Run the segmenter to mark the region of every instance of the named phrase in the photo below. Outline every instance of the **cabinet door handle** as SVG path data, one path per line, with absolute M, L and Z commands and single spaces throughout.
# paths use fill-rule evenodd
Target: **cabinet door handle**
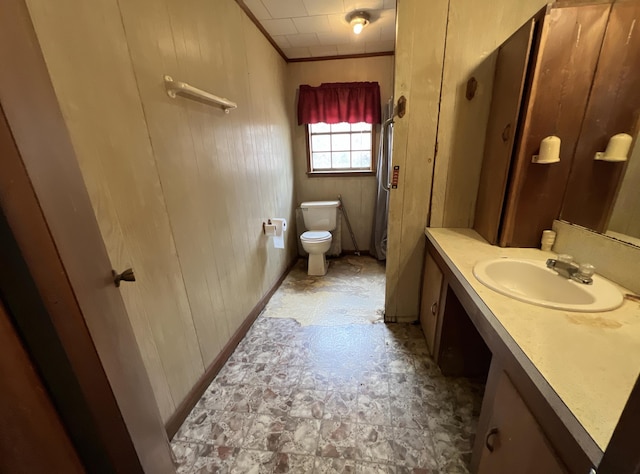
M 492 428 L 487 434 L 485 440 L 485 444 L 487 449 L 492 453 L 494 452 L 495 447 L 492 443 L 492 438 L 493 436 L 498 434 L 499 432 L 498 428 Z
M 435 316 L 437 315 L 438 303 L 436 300 L 431 306 L 431 312 L 433 316 Z
M 508 141 L 510 137 L 511 129 L 511 123 L 508 123 L 503 130 L 503 131 L 501 136 L 504 143 L 508 142 Z

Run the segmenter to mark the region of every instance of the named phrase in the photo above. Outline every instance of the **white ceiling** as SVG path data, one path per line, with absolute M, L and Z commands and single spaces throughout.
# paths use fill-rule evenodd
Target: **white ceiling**
M 396 0 L 242 0 L 288 59 L 315 58 L 332 56 L 374 53 L 393 52 L 395 48 L 395 30 Z M 357 10 L 369 12 L 373 21 L 358 35 L 354 34 L 346 19 L 347 14 Z

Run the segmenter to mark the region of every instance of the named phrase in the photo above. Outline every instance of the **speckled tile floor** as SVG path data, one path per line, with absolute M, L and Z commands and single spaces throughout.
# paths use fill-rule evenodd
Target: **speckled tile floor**
M 430 357 L 419 326 L 381 323 L 384 288 L 384 267 L 369 257 L 349 257 L 332 261 L 326 277 L 308 277 L 302 260 L 292 271 L 181 427 L 172 442 L 179 473 L 441 473 L 466 473 L 479 412 L 483 386 L 464 379 L 443 377 Z

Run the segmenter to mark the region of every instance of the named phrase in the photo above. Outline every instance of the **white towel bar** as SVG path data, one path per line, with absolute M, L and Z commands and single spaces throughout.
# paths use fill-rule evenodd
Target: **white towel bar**
M 194 97 L 219 106 L 228 114 L 230 109 L 237 109 L 237 104 L 225 98 L 219 97 L 180 81 L 174 81 L 171 76 L 165 75 L 164 78 L 167 94 L 172 98 L 176 98 L 177 94 Z

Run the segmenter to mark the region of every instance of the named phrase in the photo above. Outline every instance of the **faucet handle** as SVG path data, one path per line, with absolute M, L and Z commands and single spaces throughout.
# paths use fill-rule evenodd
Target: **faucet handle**
M 573 256 L 566 254 L 560 254 L 557 256 L 557 260 L 560 262 L 564 263 L 571 264 L 574 260 Z
M 583 277 L 584 278 L 590 278 L 594 275 L 595 271 L 595 267 L 591 264 L 588 263 L 584 263 L 579 266 L 578 272 L 579 276 Z

